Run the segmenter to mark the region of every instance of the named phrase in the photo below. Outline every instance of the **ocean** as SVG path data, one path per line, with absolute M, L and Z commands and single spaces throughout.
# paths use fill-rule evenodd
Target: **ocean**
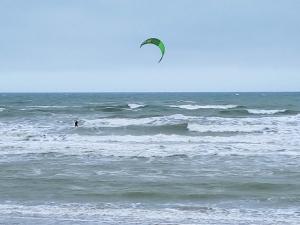
M 198 224 L 300 224 L 300 93 L 33 93 L 1 93 L 0 98 L 0 224 L 139 224 L 181 224 L 185 225 Z M 76 119 L 79 123 L 79 128 L 73 127 Z

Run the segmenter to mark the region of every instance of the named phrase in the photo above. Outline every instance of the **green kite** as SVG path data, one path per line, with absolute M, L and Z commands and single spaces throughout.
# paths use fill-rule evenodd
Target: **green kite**
M 161 51 L 162 55 L 159 61 L 159 63 L 162 59 L 164 55 L 165 51 L 165 47 L 162 41 L 156 38 L 150 38 L 146 40 L 140 45 L 140 49 L 143 45 L 148 44 L 153 44 L 159 47 Z

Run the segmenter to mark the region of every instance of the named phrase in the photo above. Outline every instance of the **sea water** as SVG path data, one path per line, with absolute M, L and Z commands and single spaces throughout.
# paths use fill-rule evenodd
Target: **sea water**
M 1 93 L 0 98 L 0 224 L 180 224 L 300 224 L 300 93 L 99 93 L 15 94 Z M 79 128 L 74 127 L 74 120 L 79 120 Z

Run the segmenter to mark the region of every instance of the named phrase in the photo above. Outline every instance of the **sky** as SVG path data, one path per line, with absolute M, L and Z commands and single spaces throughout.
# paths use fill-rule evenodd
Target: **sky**
M 234 92 L 247 91 L 300 91 L 300 12 L 300 0 L 174 0 L 170 1 L 154 0 L 43 0 L 0 0 L 0 92 L 166 92 L 179 92 L 184 91 L 199 92 L 230 91 Z M 149 45 L 139 48 L 141 42 L 150 37 L 158 37 L 165 43 L 166 53 L 161 63 L 157 63 L 161 53 L 157 47 Z

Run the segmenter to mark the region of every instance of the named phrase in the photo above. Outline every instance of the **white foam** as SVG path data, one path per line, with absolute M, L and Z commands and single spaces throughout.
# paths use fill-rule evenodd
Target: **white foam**
M 174 115 L 158 117 L 136 118 L 138 119 L 128 118 L 106 118 L 87 120 L 86 118 L 84 121 L 84 126 L 87 127 L 114 127 L 135 126 L 156 126 L 167 125 L 176 124 L 182 120 L 186 120 L 191 117 L 189 117 L 179 114 L 174 114 Z
M 35 106 L 26 106 L 26 108 L 21 110 L 25 110 L 38 109 L 46 109 L 50 108 L 57 109 L 72 108 L 78 108 L 82 106 L 70 105 L 71 106 L 60 105 L 37 105 Z
M 3 110 L 7 110 L 4 108 L 0 108 L 0 112 L 5 111 Z
M 81 134 L 80 129 L 73 129 L 71 134 L 69 124 L 63 123 L 53 123 L 53 121 L 46 121 L 38 124 L 27 121 L 14 121 L 0 122 L 0 155 L 13 154 L 42 153 L 55 152 L 66 154 L 84 154 L 87 152 L 91 152 L 95 154 L 122 156 L 165 156 L 177 154 L 185 154 L 189 156 L 197 155 L 216 154 L 265 155 L 300 155 L 299 147 L 300 145 L 300 115 L 275 117 L 251 118 L 230 118 L 212 117 L 208 118 L 198 117 L 190 117 L 179 114 L 163 117 L 154 117 L 130 120 L 126 119 L 122 120 L 125 124 L 141 124 L 141 122 L 152 125 L 159 124 L 182 123 L 182 121 L 188 122 L 188 129 L 199 132 L 199 135 L 158 134 L 152 135 L 134 135 L 129 132 L 125 135 L 113 135 L 102 133 L 95 133 L 91 135 Z M 105 121 L 111 123 L 106 126 L 120 126 L 120 117 L 115 119 L 103 118 L 103 120 L 97 121 L 88 121 L 92 127 L 97 126 L 102 126 Z M 223 134 L 201 134 L 201 132 L 226 132 Z M 226 133 L 227 132 L 237 132 L 234 134 Z M 84 123 L 83 126 L 89 125 Z
M 177 108 L 192 110 L 203 109 L 228 109 L 235 108 L 238 106 L 236 105 L 194 105 L 188 104 L 186 105 L 169 105 L 170 107 Z
M 128 104 L 128 107 L 131 109 L 135 109 L 140 108 L 146 106 L 142 104 L 130 103 L 132 104 Z
M 84 120 L 83 126 L 85 127 L 89 127 L 93 128 L 96 127 L 121 127 L 135 125 L 145 125 L 149 124 L 154 121 L 154 119 L 148 118 L 135 119 L 121 118 L 111 118 L 113 119 L 104 118 L 102 119 L 86 120 Z
M 245 155 L 272 155 L 276 156 L 281 155 L 300 155 L 299 148 L 300 144 L 299 131 L 291 137 L 291 133 L 281 134 L 275 133 L 271 135 L 267 133 L 259 134 L 249 134 L 229 136 L 194 136 L 172 135 L 156 134 L 158 135 L 143 135 L 139 136 L 131 135 L 111 135 L 99 136 L 79 135 L 75 134 L 66 136 L 48 135 L 46 137 L 38 136 L 30 140 L 24 140 L 24 137 L 14 136 L 2 137 L 0 143 L 1 155 L 12 154 L 44 153 L 51 152 L 64 153 L 62 154 L 80 155 L 88 153 L 98 154 L 106 156 L 146 156 L 144 157 L 158 156 L 162 157 L 177 154 L 185 154 L 189 156 L 213 154 L 217 154 L 226 155 L 230 154 Z
M 66 223 L 66 221 L 75 223 L 82 222 L 89 224 L 103 223 L 106 224 L 263 224 L 287 224 L 296 225 L 299 221 L 299 216 L 296 208 L 281 209 L 281 208 L 241 208 L 223 208 L 215 206 L 191 205 L 185 205 L 178 207 L 170 205 L 165 205 L 161 204 L 157 207 L 146 207 L 140 204 L 88 204 L 71 203 L 67 204 L 58 204 L 54 203 L 48 204 L 38 205 L 12 204 L 0 204 L 0 218 L 18 219 L 22 221 L 26 221 L 30 220 L 34 223 L 39 222 L 39 219 L 44 219 L 40 222 L 54 221 Z
M 286 110 L 284 109 L 273 110 L 257 109 L 248 109 L 247 111 L 252 114 L 266 114 L 270 115 L 278 113 L 286 112 Z

